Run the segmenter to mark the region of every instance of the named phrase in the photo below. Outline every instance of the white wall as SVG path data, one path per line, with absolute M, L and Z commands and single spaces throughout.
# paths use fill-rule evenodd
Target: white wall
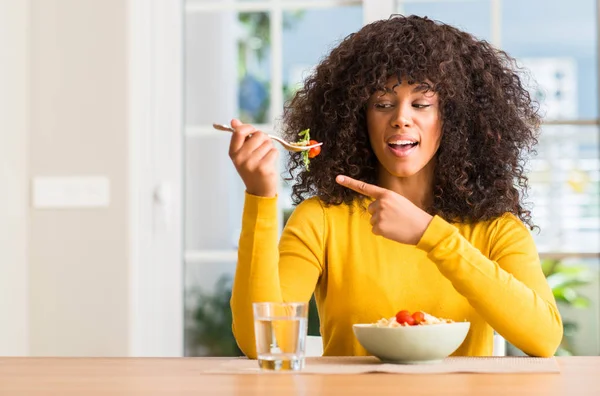
M 0 0 L 0 203 L 0 356 L 23 355 L 28 354 L 27 250 L 27 230 L 28 226 L 27 209 L 27 180 L 28 102 L 29 98 L 28 85 L 28 64 L 29 34 L 28 30 L 29 2 L 14 0 Z
M 0 355 L 59 356 L 178 356 L 182 355 L 181 194 L 181 85 L 181 3 L 161 0 L 0 0 L 0 225 Z M 30 181 L 43 176 L 104 176 L 110 181 L 110 203 L 107 207 L 47 209 L 30 206 Z M 158 185 L 170 187 L 172 207 L 157 205 L 154 196 Z
M 124 356 L 128 354 L 129 299 L 128 180 L 127 35 L 127 0 L 31 0 L 31 92 L 29 177 L 94 175 L 105 176 L 110 180 L 110 205 L 105 208 L 75 209 L 31 209 L 29 243 L 29 284 L 30 354 L 36 356 Z

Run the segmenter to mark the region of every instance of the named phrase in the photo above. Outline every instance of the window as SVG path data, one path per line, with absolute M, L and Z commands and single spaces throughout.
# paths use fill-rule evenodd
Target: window
M 226 123 L 234 117 L 256 124 L 265 132 L 274 132 L 284 104 L 318 60 L 338 41 L 361 27 L 363 22 L 386 17 L 393 12 L 427 16 L 458 27 L 507 51 L 529 70 L 537 85 L 530 85 L 530 92 L 540 103 L 545 116 L 537 154 L 530 161 L 530 198 L 535 222 L 542 228 L 534 237 L 545 265 L 558 275 L 549 279 L 561 304 L 562 314 L 580 328 L 564 347 L 577 354 L 599 354 L 600 348 L 598 337 L 599 325 L 600 179 L 598 76 L 598 11 L 594 0 L 569 1 L 557 0 L 549 8 L 544 0 L 299 0 L 186 0 L 185 5 L 185 203 L 184 220 L 185 228 L 186 355 L 222 355 L 238 353 L 230 335 L 229 297 L 241 221 L 244 188 L 227 155 L 229 136 L 210 127 L 213 122 Z M 289 188 L 282 180 L 279 202 L 282 216 L 291 208 Z M 565 279 L 574 274 L 584 286 L 573 288 Z M 286 156 L 282 151 L 282 166 Z

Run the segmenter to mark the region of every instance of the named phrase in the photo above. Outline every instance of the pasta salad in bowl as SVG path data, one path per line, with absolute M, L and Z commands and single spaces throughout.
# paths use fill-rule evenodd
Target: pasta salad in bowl
M 455 322 L 449 319 L 439 318 L 422 311 L 412 313 L 406 310 L 401 310 L 394 317 L 381 319 L 374 323 L 353 325 L 354 333 L 358 341 L 368 353 L 377 357 L 382 361 L 388 363 L 411 364 L 436 363 L 440 362 L 454 352 L 462 344 L 466 337 L 470 326 L 470 322 Z

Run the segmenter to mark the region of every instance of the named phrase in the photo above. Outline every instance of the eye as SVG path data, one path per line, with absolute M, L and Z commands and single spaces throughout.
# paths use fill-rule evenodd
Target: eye
M 388 109 L 393 107 L 393 104 L 385 102 L 381 102 L 379 103 L 375 103 L 374 106 L 375 108 L 380 109 Z
M 413 106 L 414 107 L 418 109 L 422 109 L 427 108 L 431 106 L 430 104 L 424 104 L 414 103 Z

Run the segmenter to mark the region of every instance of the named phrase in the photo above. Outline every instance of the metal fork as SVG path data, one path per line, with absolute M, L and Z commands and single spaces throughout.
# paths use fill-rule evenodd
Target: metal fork
M 303 146 L 288 142 L 276 136 L 272 135 L 267 135 L 272 139 L 278 142 L 282 145 L 289 151 L 297 152 L 306 151 L 311 149 L 322 145 L 323 143 L 319 143 L 311 145 L 307 145 Z M 213 128 L 218 130 L 230 132 L 234 132 L 234 129 L 226 125 L 213 123 Z

